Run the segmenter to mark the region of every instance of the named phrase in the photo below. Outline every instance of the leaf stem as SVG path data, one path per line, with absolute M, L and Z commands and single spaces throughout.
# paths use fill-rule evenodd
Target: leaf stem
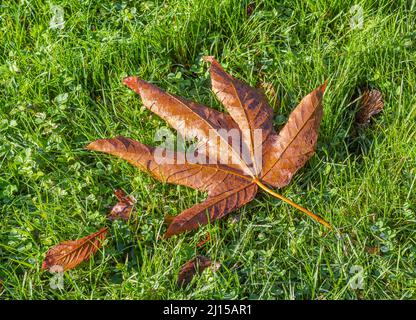
M 268 193 L 281 200 L 287 203 L 306 214 L 316 221 L 323 225 L 329 229 L 332 229 L 332 226 L 326 221 L 313 213 L 302 207 L 290 200 L 272 190 L 262 183 L 259 179 L 255 178 L 254 181 L 258 186 Z

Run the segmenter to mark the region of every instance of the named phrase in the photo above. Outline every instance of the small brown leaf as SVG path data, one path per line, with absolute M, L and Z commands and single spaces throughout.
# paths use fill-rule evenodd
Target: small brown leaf
M 60 265 L 63 269 L 63 271 L 74 268 L 83 261 L 86 260 L 96 253 L 105 239 L 107 233 L 108 227 L 105 227 L 98 231 L 83 238 L 76 240 L 63 242 L 49 249 L 43 262 L 42 266 L 42 270 L 50 269 Z
M 248 4 L 246 8 L 246 13 L 249 18 L 252 14 L 253 14 L 255 9 L 256 9 L 256 5 L 253 1 L 253 3 Z
M 198 248 L 202 246 L 211 240 L 211 237 L 209 233 L 208 232 L 206 239 L 202 241 L 199 242 L 196 246 L 196 248 Z
M 108 219 L 112 221 L 116 219 L 121 219 L 127 221 L 131 218 L 131 217 L 133 206 L 136 201 L 133 196 L 126 196 L 125 192 L 120 189 L 115 190 L 115 195 L 119 201 L 112 209 L 110 213 L 107 215 Z
M 367 247 L 366 250 L 369 254 L 376 255 L 380 253 L 380 247 L 376 246 L 374 247 Z
M 367 88 L 364 91 L 361 97 L 360 102 L 359 108 L 356 117 L 356 122 L 360 125 L 364 125 L 369 123 L 372 117 L 376 115 L 382 111 L 384 106 L 384 102 L 383 101 L 381 92 L 377 90 L 373 89 L 372 90 Z
M 177 286 L 184 287 L 188 285 L 196 274 L 200 274 L 207 268 L 211 266 L 213 271 L 217 271 L 219 267 L 219 263 L 213 263 L 209 258 L 202 256 L 197 256 L 194 258 L 187 262 L 181 269 L 178 276 Z

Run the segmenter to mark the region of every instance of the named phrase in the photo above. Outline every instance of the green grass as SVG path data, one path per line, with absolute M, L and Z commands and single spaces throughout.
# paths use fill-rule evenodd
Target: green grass
M 247 18 L 244 1 L 104 1 L 74 0 L 52 1 L 65 9 L 65 27 L 61 30 L 48 27 L 52 16 L 49 2 L 38 0 L 5 0 L 0 8 L 0 299 L 197 299 L 201 298 L 302 299 L 416 299 L 416 32 L 416 1 L 406 1 L 258 1 L 253 15 Z M 276 96 L 268 96 L 276 109 L 275 127 L 281 126 L 300 99 L 326 79 L 330 81 L 324 99 L 324 115 L 316 154 L 281 193 L 329 221 L 342 232 L 342 236 L 330 233 L 298 211 L 264 193 L 233 215 L 242 216 L 237 224 L 225 219 L 191 233 L 164 240 L 159 237 L 165 230 L 163 215 L 175 215 L 205 198 L 203 194 L 188 188 L 162 184 L 123 161 L 106 155 L 85 151 L 84 146 L 95 139 L 123 135 L 151 144 L 156 130 L 167 125 L 143 107 L 139 98 L 120 82 L 125 75 L 137 75 L 169 91 L 223 110 L 211 92 L 207 67 L 201 60 L 202 55 L 214 55 L 230 73 L 254 86 L 269 82 L 276 88 Z M 39 270 L 46 251 L 61 241 L 83 237 L 106 225 L 111 227 L 104 249 L 93 259 L 66 273 L 62 291 L 50 288 L 51 273 Z M 364 85 L 380 88 L 385 100 L 385 110 L 369 128 L 355 129 L 353 95 Z M 217 273 L 207 270 L 186 289 L 176 288 L 176 277 L 181 266 L 196 254 L 206 255 L 223 264 Z M 106 221 L 108 206 L 115 203 L 114 188 L 122 188 L 137 198 L 138 221 L 130 224 Z M 355 4 L 361 5 L 364 13 L 362 30 L 350 28 L 350 8 Z M 363 289 L 353 290 L 349 284 L 354 266 L 363 267 Z M 194 248 L 210 231 L 213 240 L 201 249 Z M 368 253 L 374 247 L 381 248 L 378 253 Z

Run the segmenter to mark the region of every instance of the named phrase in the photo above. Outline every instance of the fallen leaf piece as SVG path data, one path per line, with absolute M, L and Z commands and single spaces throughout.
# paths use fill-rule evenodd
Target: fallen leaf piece
M 366 251 L 370 254 L 374 255 L 378 255 L 380 252 L 380 247 L 376 246 L 374 247 L 366 247 Z
M 50 269 L 55 270 L 59 266 L 63 268 L 63 271 L 74 268 L 83 261 L 88 259 L 97 252 L 99 248 L 101 248 L 102 244 L 105 239 L 107 233 L 108 227 L 106 227 L 81 239 L 72 241 L 72 240 L 63 242 L 49 249 L 42 264 L 42 270 Z
M 206 239 L 200 242 L 196 245 L 196 248 L 198 248 L 202 246 L 211 240 L 211 237 L 209 233 L 208 232 Z
M 246 9 L 246 13 L 249 18 L 252 14 L 253 14 L 256 7 L 256 4 L 255 3 L 251 3 L 247 5 Z
M 212 271 L 217 271 L 221 265 L 218 263 L 213 263 L 209 258 L 202 256 L 197 256 L 193 259 L 192 259 L 183 265 L 179 273 L 178 278 L 177 285 L 181 287 L 187 286 L 191 282 L 193 278 L 196 274 L 201 274 L 206 268 L 211 267 Z
M 131 218 L 133 207 L 136 201 L 134 197 L 130 196 L 126 196 L 125 192 L 120 189 L 118 189 L 114 191 L 115 195 L 119 201 L 111 210 L 107 217 L 108 217 L 108 219 L 112 221 L 116 219 L 121 219 L 127 221 Z
M 356 117 L 356 122 L 360 125 L 364 125 L 369 123 L 372 117 L 376 115 L 382 111 L 384 106 L 384 102 L 383 101 L 381 92 L 375 89 L 368 89 L 368 88 L 364 90 L 359 103 L 359 108 Z
M 213 57 L 209 56 L 203 60 L 211 64 L 210 69 L 212 89 L 229 114 L 220 112 L 202 105 L 168 93 L 159 88 L 136 77 L 126 77 L 123 83 L 140 95 L 144 106 L 167 122 L 185 138 L 198 140 L 198 161 L 189 160 L 187 154 L 183 152 L 152 147 L 122 136 L 109 139 L 99 139 L 89 144 L 86 149 L 104 152 L 121 158 L 149 173 L 159 181 L 187 186 L 208 193 L 207 199 L 182 212 L 171 221 L 166 232 L 165 237 L 192 230 L 224 216 L 253 200 L 260 188 L 304 212 L 330 229 L 330 224 L 312 213 L 273 191 L 269 187 L 282 188 L 290 182 L 293 176 L 308 160 L 314 153 L 318 136 L 318 131 L 323 112 L 322 103 L 326 82 L 304 97 L 290 115 L 286 124 L 277 135 L 273 127 L 273 111 L 262 92 L 229 75 Z M 226 134 L 231 132 L 238 133 L 238 143 L 234 144 Z

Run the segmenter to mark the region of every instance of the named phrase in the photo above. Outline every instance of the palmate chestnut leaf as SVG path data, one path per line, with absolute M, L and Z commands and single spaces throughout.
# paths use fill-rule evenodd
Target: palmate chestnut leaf
M 297 171 L 305 165 L 314 152 L 318 136 L 318 131 L 323 114 L 322 101 L 326 82 L 304 97 L 291 114 L 285 126 L 277 134 L 273 127 L 273 111 L 263 93 L 228 74 L 213 57 L 204 57 L 205 61 L 211 63 L 210 72 L 213 91 L 229 113 L 223 113 L 205 106 L 168 93 L 155 86 L 136 77 L 128 77 L 124 79 L 124 84 L 141 96 L 144 106 L 167 122 L 185 138 L 192 139 L 197 138 L 201 147 L 198 151 L 200 158 L 210 160 L 203 162 L 188 161 L 181 152 L 168 151 L 173 163 L 160 163 L 157 158 L 157 148 L 145 145 L 137 141 L 121 136 L 115 138 L 95 140 L 86 147 L 90 150 L 104 152 L 121 158 L 149 173 L 155 178 L 163 182 L 182 185 L 206 192 L 208 196 L 206 200 L 184 211 L 172 220 L 165 235 L 166 237 L 192 230 L 224 216 L 253 200 L 260 188 L 299 209 L 330 229 L 332 227 L 326 221 L 272 190 L 271 187 L 281 188 L 287 185 Z M 232 144 L 224 132 L 238 132 L 241 138 L 240 143 Z M 219 159 L 214 164 L 212 159 Z

